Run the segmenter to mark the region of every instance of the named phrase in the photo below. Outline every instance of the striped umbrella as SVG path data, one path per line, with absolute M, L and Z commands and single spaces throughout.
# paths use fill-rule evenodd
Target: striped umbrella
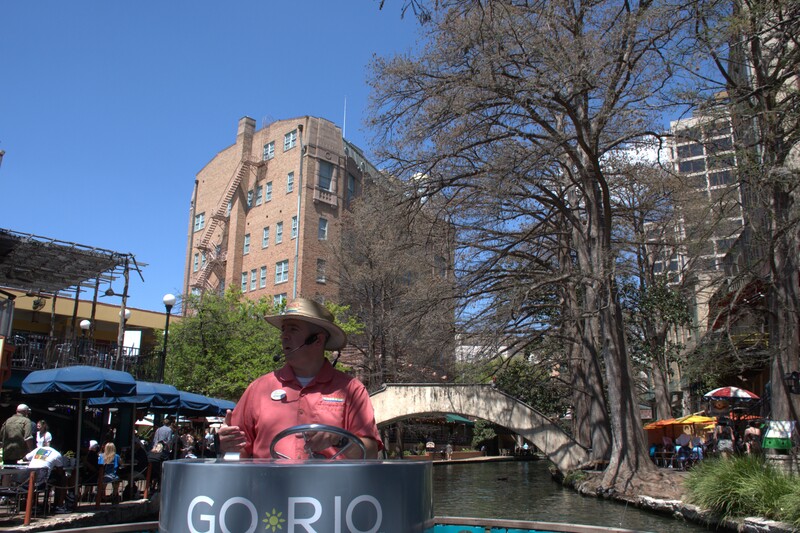
M 731 386 L 717 388 L 703 395 L 704 397 L 709 399 L 740 400 L 756 400 L 760 399 L 758 395 L 748 390 Z

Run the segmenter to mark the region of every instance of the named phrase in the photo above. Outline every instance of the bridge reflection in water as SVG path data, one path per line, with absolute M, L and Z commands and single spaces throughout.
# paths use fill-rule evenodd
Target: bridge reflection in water
M 656 532 L 693 533 L 712 530 L 698 525 L 686 523 L 674 518 L 645 511 L 612 501 L 582 496 L 573 490 L 564 488 L 551 479 L 548 469 L 548 461 L 512 461 L 500 462 L 457 464 L 436 464 L 433 470 L 434 504 L 434 516 L 456 516 L 572 523 Z

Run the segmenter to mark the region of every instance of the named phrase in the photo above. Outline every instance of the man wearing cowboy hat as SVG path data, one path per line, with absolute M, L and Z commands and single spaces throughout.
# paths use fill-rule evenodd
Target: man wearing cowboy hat
M 288 304 L 282 314 L 266 317 L 268 322 L 281 330 L 281 341 L 286 364 L 281 368 L 257 379 L 249 385 L 233 412 L 226 413 L 225 423 L 219 430 L 220 452 L 239 452 L 241 457 L 270 458 L 269 448 L 276 435 L 290 426 L 316 423 L 339 427 L 359 437 L 367 449 L 367 458 L 376 458 L 378 450 L 382 447 L 368 393 L 363 384 L 354 378 L 333 368 L 324 355 L 325 350 L 341 350 L 347 343 L 346 333 L 335 324 L 333 315 L 323 306 L 311 300 L 300 298 Z M 290 436 L 278 442 L 276 451 L 290 458 L 308 458 L 311 452 L 329 456 L 334 454 L 341 440 L 339 436 L 324 431 L 304 436 Z M 362 454 L 358 446 L 349 446 L 340 457 L 359 458 Z

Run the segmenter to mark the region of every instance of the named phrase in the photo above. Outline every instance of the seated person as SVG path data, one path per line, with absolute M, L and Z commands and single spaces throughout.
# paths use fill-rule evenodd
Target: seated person
M 704 456 L 704 443 L 702 438 L 698 436 L 694 436 L 691 443 L 692 448 L 692 452 L 696 457 L 697 460 L 703 460 Z
M 162 462 L 169 459 L 169 452 L 166 446 L 163 442 L 157 442 L 147 454 L 149 463 L 152 465 L 151 474 L 151 491 L 155 491 L 159 489 L 162 467 Z
M 690 431 L 692 430 L 687 431 L 685 428 L 684 431 L 681 435 L 679 435 L 675 441 L 675 444 L 682 447 L 686 447 L 690 444 L 691 440 L 691 436 Z
M 144 479 L 149 464 L 148 455 L 141 442 L 138 439 L 134 441 L 133 474 L 133 480 Z M 130 484 L 131 476 L 131 468 L 130 466 L 131 460 L 129 451 L 126 455 L 126 466 L 120 468 L 119 473 L 120 479 Z M 123 499 L 132 499 L 138 493 L 127 485 L 123 491 Z
M 88 450 L 81 463 L 81 467 L 80 480 L 82 484 L 81 493 L 81 500 L 88 500 L 91 492 L 91 486 L 97 484 L 99 473 L 99 466 L 98 462 L 99 444 L 97 440 L 90 440 Z
M 103 453 L 98 456 L 98 463 L 103 466 L 103 483 L 112 483 L 112 502 L 118 498 L 118 492 L 120 481 L 118 469 L 121 462 L 120 457 L 116 452 L 116 447 L 113 442 L 106 442 Z
M 687 461 L 690 459 L 691 451 L 689 446 L 677 446 L 676 451 L 675 461 L 676 467 L 684 468 Z
M 33 468 L 38 469 L 36 473 L 35 483 L 37 487 L 41 487 L 51 478 L 55 487 L 55 502 L 56 512 L 63 512 L 64 499 L 66 494 L 67 484 L 63 458 L 60 452 L 49 446 L 41 446 L 28 453 L 25 457 L 25 460 L 29 461 L 29 468 Z M 28 485 L 27 481 L 19 487 L 23 490 L 27 491 Z

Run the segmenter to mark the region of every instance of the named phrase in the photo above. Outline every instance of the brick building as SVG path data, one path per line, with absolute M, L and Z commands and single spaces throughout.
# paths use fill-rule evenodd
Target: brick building
M 240 119 L 235 143 L 219 152 L 197 175 L 191 206 L 183 292 L 196 294 L 210 290 L 220 291 L 234 284 L 249 298 L 271 297 L 276 302 L 301 296 L 318 299 L 337 299 L 339 289 L 329 282 L 329 245 L 339 241 L 339 217 L 354 198 L 361 194 L 364 181 L 377 176 L 377 171 L 364 157 L 361 151 L 343 138 L 341 128 L 322 118 L 305 116 L 273 122 L 256 131 L 256 122 L 247 116 Z

